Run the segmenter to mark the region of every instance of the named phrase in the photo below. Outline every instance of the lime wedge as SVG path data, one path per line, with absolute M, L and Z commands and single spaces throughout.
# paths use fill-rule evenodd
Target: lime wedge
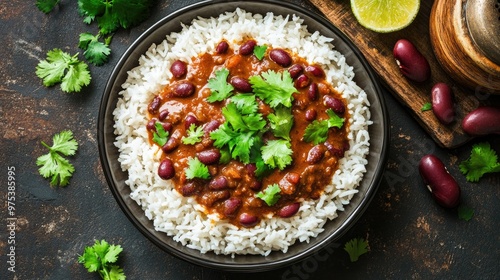
M 420 4 L 420 0 L 350 0 L 352 10 L 354 15 L 360 24 L 365 27 L 376 32 L 385 33 L 401 30 L 411 24 L 415 18 L 419 10 Z

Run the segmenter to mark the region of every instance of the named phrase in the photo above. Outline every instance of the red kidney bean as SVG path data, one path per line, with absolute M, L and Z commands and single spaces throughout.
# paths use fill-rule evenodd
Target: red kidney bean
M 150 114 L 156 114 L 158 111 L 161 105 L 161 97 L 159 96 L 155 96 L 151 103 L 148 106 L 148 110 Z
M 323 145 L 319 144 L 314 146 L 309 150 L 306 160 L 306 162 L 310 164 L 315 164 L 317 163 L 323 158 L 326 151 L 326 147 Z
M 436 202 L 443 206 L 443 207 L 452 208 L 458 205 L 460 197 L 460 188 L 455 180 L 448 171 L 440 159 L 432 154 L 423 156 L 419 163 L 419 171 L 425 183 L 431 192 Z
M 287 218 L 292 216 L 296 214 L 298 211 L 300 207 L 300 203 L 296 202 L 282 207 L 278 212 L 278 215 L 283 218 Z
M 175 172 L 173 163 L 170 159 L 166 158 L 161 161 L 159 166 L 158 169 L 158 173 L 159 177 L 165 180 L 166 180 L 173 178 L 175 176 Z
M 234 215 L 235 213 L 241 205 L 242 201 L 238 198 L 232 197 L 224 201 L 224 215 L 229 216 Z
M 158 117 L 160 121 L 162 121 L 166 119 L 169 114 L 169 111 L 166 109 L 162 110 L 161 110 Z
M 288 72 L 289 72 L 292 79 L 296 79 L 301 73 L 302 75 L 303 70 L 304 70 L 302 65 L 298 64 L 295 64 L 288 68 Z
M 230 84 L 237 90 L 241 92 L 247 93 L 252 92 L 252 87 L 249 81 L 246 79 L 239 77 L 235 76 L 230 79 Z
M 300 175 L 298 173 L 292 172 L 288 172 L 284 177 L 286 180 L 293 184 L 298 184 L 300 180 Z
M 310 81 L 309 77 L 304 74 L 300 74 L 295 81 L 294 84 L 296 88 L 304 88 L 308 86 L 310 82 Z
M 309 87 L 307 93 L 307 97 L 308 95 L 309 100 L 313 101 L 317 100 L 319 96 L 319 92 L 317 83 L 311 83 Z
M 211 148 L 213 149 L 204 150 L 200 152 L 197 153 L 197 158 L 204 164 L 209 165 L 218 163 L 220 159 L 221 155 L 220 151 L 216 148 Z
M 291 65 L 292 63 L 292 59 L 290 55 L 285 50 L 279 49 L 274 49 L 270 51 L 269 56 L 271 59 L 279 65 L 283 67 L 287 67 Z
M 257 168 L 256 164 L 252 163 L 248 163 L 250 164 L 246 164 L 246 166 L 245 166 L 248 173 L 249 174 L 252 176 L 255 176 L 255 172 L 257 169 Z
M 163 129 L 168 132 L 170 133 L 172 131 L 173 127 L 173 125 L 169 122 L 163 122 L 162 125 Z
M 173 90 L 173 95 L 176 97 L 188 97 L 194 94 L 195 90 L 195 86 L 191 83 L 187 81 L 183 81 L 175 85 L 174 89 Z
M 219 54 L 225 54 L 228 50 L 229 46 L 227 42 L 225 41 L 221 41 L 216 47 L 216 53 Z
M 169 137 L 166 143 L 162 146 L 162 150 L 166 153 L 169 153 L 173 151 L 180 145 L 180 141 L 175 137 Z
M 451 89 L 447 84 L 443 83 L 438 83 L 434 85 L 431 91 L 432 95 L 432 109 L 434 113 L 440 122 L 447 125 L 454 121 L 455 117 L 455 113 L 452 94 Z
M 187 114 L 187 115 L 184 120 L 184 123 L 185 129 L 189 129 L 189 128 L 192 124 L 197 125 L 198 125 L 198 121 L 197 117 L 192 114 Z
M 314 109 L 308 109 L 305 113 L 305 117 L 307 121 L 312 121 L 316 119 L 317 115 L 317 111 Z
M 217 120 L 211 120 L 210 122 L 206 123 L 203 127 L 204 132 L 207 134 L 217 129 L 222 124 Z
M 248 40 L 240 46 L 239 50 L 239 54 L 244 55 L 248 55 L 252 54 L 254 49 L 257 44 L 258 43 L 254 40 Z
M 484 106 L 476 109 L 467 114 L 462 121 L 462 127 L 465 132 L 470 135 L 477 136 L 492 134 L 500 134 L 500 108 L 493 107 L 489 106 Z
M 194 194 L 196 191 L 197 190 L 196 185 L 194 182 L 188 182 L 182 186 L 181 189 L 181 194 L 186 197 L 186 196 L 190 196 Z
M 305 68 L 306 73 L 307 72 L 310 73 L 314 76 L 316 77 L 320 77 L 320 78 L 325 76 L 323 69 L 316 65 L 310 65 Z
M 208 187 L 209 189 L 214 190 L 219 190 L 226 189 L 229 185 L 229 183 L 227 179 L 224 175 L 221 175 L 214 178 L 209 182 Z
M 257 216 L 245 212 L 241 214 L 240 213 L 239 220 L 240 224 L 245 227 L 251 227 L 257 224 L 259 220 Z
M 186 63 L 180 60 L 175 60 L 177 61 L 173 62 L 170 68 L 170 70 L 173 76 L 177 78 L 179 78 L 183 76 L 187 73 L 187 68 Z
M 400 70 L 406 77 L 414 81 L 419 82 L 423 82 L 430 78 L 431 71 L 430 66 L 427 60 L 418 50 L 411 42 L 405 39 L 399 39 L 396 43 L 393 49 L 393 54 Z
M 345 152 L 344 148 L 336 147 L 332 144 L 328 142 L 325 142 L 324 145 L 330 153 L 334 156 L 338 158 L 342 158 L 343 157 Z
M 345 111 L 345 106 L 343 102 L 339 99 L 329 95 L 325 95 L 323 98 L 323 104 L 327 107 L 331 109 L 336 113 L 339 114 L 343 114 Z
M 211 206 L 215 203 L 219 201 L 228 199 L 230 196 L 230 194 L 228 190 L 220 190 L 218 191 L 214 191 L 204 194 L 201 198 L 202 202 L 206 205 Z
M 257 192 L 261 190 L 262 188 L 262 182 L 257 180 L 254 180 L 250 183 L 249 188 L 252 190 Z
M 149 120 L 147 124 L 146 123 L 146 128 L 151 131 L 156 131 L 156 126 L 155 128 L 156 123 L 158 120 L 154 118 L 150 120 Z

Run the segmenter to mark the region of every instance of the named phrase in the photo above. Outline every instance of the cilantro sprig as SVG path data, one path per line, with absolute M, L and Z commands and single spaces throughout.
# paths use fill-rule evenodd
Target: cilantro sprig
M 42 141 L 41 144 L 49 150 L 50 152 L 37 158 L 36 164 L 40 167 L 38 172 L 45 178 L 51 178 L 50 185 L 63 187 L 67 185 L 75 169 L 73 165 L 65 158 L 62 156 L 73 156 L 76 152 L 78 148 L 78 142 L 73 138 L 73 134 L 70 130 L 65 130 L 53 136 L 53 144 L 51 147 Z
M 215 75 L 216 76 L 208 80 L 208 86 L 211 91 L 211 95 L 207 99 L 208 102 L 213 102 L 225 100 L 233 94 L 234 87 L 226 81 L 229 74 L 229 69 L 223 68 L 214 72 Z
M 286 140 L 278 139 L 280 140 L 272 140 L 268 141 L 266 145 L 261 148 L 263 161 L 272 168 L 278 168 L 281 170 L 292 163 L 292 158 L 291 156 L 293 153 L 290 142 Z
M 474 214 L 474 209 L 470 207 L 464 205 L 460 205 L 457 209 L 457 212 L 459 219 L 466 221 L 467 221 L 471 220 Z
M 282 191 L 281 190 L 278 184 L 272 184 L 262 191 L 258 192 L 255 196 L 261 199 L 269 206 L 276 204 L 281 197 L 280 192 Z
M 103 65 L 108 59 L 109 54 L 110 56 L 111 50 L 109 47 L 110 39 L 111 41 L 111 36 L 107 37 L 104 42 L 99 41 L 101 34 L 95 35 L 88 32 L 85 32 L 80 34 L 79 38 L 79 42 L 78 46 L 84 51 L 84 55 L 87 60 L 97 66 Z
M 207 166 L 201 162 L 200 161 L 199 159 L 195 157 L 196 158 L 190 158 L 188 161 L 188 166 L 185 170 L 185 174 L 187 179 L 192 179 L 197 178 L 204 179 L 208 179 L 210 178 L 210 174 Z
M 256 96 L 263 100 L 273 108 L 277 108 L 280 104 L 286 107 L 291 107 L 293 99 L 293 94 L 297 92 L 297 90 L 294 86 L 293 81 L 288 71 L 284 71 L 280 73 L 270 70 L 259 75 L 256 75 L 249 78 L 251 84 L 254 92 Z
M 256 59 L 262 60 L 266 52 L 267 48 L 267 46 L 265 45 L 259 45 L 254 47 L 253 54 L 258 58 Z
M 57 4 L 59 4 L 60 0 L 37 0 L 35 4 L 39 10 L 47 14 L 48 13 L 49 13 L 54 9 Z
M 168 140 L 169 134 L 169 132 L 165 130 L 163 126 L 160 122 L 156 122 L 155 124 L 155 128 L 156 130 L 153 134 L 153 141 L 159 145 L 161 147 L 165 145 Z
M 100 241 L 96 240 L 93 246 L 89 246 L 85 247 L 83 255 L 78 256 L 78 262 L 84 265 L 88 272 L 98 272 L 102 279 L 107 280 L 125 280 L 126 278 L 122 268 L 114 264 L 118 261 L 118 256 L 124 249 L 119 245 L 111 245 L 104 240 Z
M 314 121 L 306 127 L 305 132 L 303 137 L 304 141 L 308 142 L 312 142 L 316 145 L 325 142 L 328 136 L 328 132 L 330 128 L 335 127 L 340 128 L 343 126 L 345 119 L 341 118 L 337 115 L 330 108 L 326 111 L 329 118 L 325 120 L 316 120 Z
M 72 56 L 69 54 L 57 48 L 48 52 L 46 60 L 40 61 L 36 68 L 36 75 L 42 79 L 44 85 L 48 87 L 61 83 L 61 89 L 65 92 L 79 92 L 83 86 L 87 86 L 91 80 L 90 72 L 86 63 L 78 59 L 78 53 Z
M 461 172 L 466 176 L 467 181 L 472 182 L 478 182 L 480 178 L 484 175 L 488 173 L 500 172 L 500 162 L 498 162 L 498 158 L 495 150 L 491 149 L 489 142 L 482 142 L 477 144 L 473 145 L 470 157 L 466 160 L 460 163 L 459 167 Z
M 432 103 L 428 102 L 426 103 L 422 106 L 421 111 L 423 112 L 427 111 L 432 110 Z
M 183 137 L 182 139 L 182 143 L 185 144 L 193 145 L 201 141 L 204 134 L 204 131 L 202 126 L 196 126 L 196 124 L 191 124 L 188 129 L 187 132 L 187 136 Z
M 344 249 L 349 255 L 351 262 L 354 262 L 358 260 L 360 256 L 368 252 L 368 241 L 363 238 L 354 238 L 345 243 Z

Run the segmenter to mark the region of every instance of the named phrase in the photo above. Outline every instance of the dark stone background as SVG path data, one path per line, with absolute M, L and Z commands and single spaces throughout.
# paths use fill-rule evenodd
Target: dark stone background
M 125 49 L 146 29 L 162 17 L 195 1 L 159 1 L 150 18 L 138 27 L 116 33 L 111 44 L 112 55 L 108 63 L 100 67 L 90 66 L 93 78 L 91 85 L 78 94 L 64 94 L 59 87 L 45 88 L 35 74 L 35 66 L 52 48 L 60 48 L 72 54 L 78 52 L 78 35 L 83 32 L 97 33 L 96 25 L 86 26 L 76 11 L 76 1 L 63 0 L 52 13 L 45 15 L 34 6 L 35 1 L 13 0 L 0 4 L 0 36 L 2 43 L 0 50 L 0 135 L 1 139 L 0 170 L 1 223 L 0 230 L 0 279 L 99 279 L 97 274 L 89 274 L 77 260 L 85 246 L 93 244 L 95 239 L 105 239 L 111 243 L 122 245 L 124 249 L 119 261 L 129 279 L 364 279 L 495 279 L 500 275 L 500 236 L 497 231 L 500 226 L 500 174 L 487 175 L 477 184 L 467 183 L 457 165 L 468 157 L 473 142 L 488 141 L 496 151 L 500 152 L 500 137 L 496 136 L 480 139 L 454 150 L 440 149 L 390 94 L 385 91 L 391 124 L 391 143 L 386 171 L 378 192 L 369 208 L 359 221 L 339 242 L 339 248 L 323 252 L 290 267 L 264 273 L 252 274 L 227 273 L 199 267 L 178 259 L 159 249 L 139 232 L 125 216 L 112 196 L 101 169 L 96 138 L 98 109 L 106 82 L 112 69 Z M 417 170 L 417 162 L 426 153 L 433 153 L 440 157 L 462 187 L 462 203 L 474 209 L 475 215 L 469 222 L 459 220 L 455 210 L 446 210 L 436 204 L 424 186 Z M 70 159 L 77 169 L 67 188 L 49 188 L 49 182 L 37 174 L 36 158 L 46 152 L 39 141 L 51 141 L 52 135 L 64 129 L 72 129 L 80 145 L 77 154 Z M 12 165 L 15 169 L 16 194 L 15 273 L 8 271 L 9 236 L 7 206 L 7 171 Z M 370 252 L 360 257 L 359 261 L 351 263 L 346 252 L 340 248 L 353 237 L 363 237 L 369 241 Z M 307 1 L 292 0 L 306 9 L 314 9 Z

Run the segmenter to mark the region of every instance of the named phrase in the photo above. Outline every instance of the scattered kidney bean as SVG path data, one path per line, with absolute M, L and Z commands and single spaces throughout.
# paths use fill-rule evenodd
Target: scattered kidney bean
M 174 89 L 173 90 L 173 95 L 176 97 L 183 97 L 183 98 L 191 96 L 195 91 L 195 86 L 191 83 L 187 81 L 183 81 L 175 85 Z
M 241 214 L 240 213 L 239 220 L 240 224 L 245 227 L 251 227 L 257 224 L 258 222 L 258 218 L 255 216 L 251 214 L 245 212 Z
M 414 81 L 419 82 L 423 82 L 430 78 L 431 71 L 430 66 L 427 60 L 418 50 L 411 42 L 405 39 L 399 39 L 396 43 L 393 49 L 393 54 L 400 70 L 406 77 Z
M 319 96 L 319 92 L 317 83 L 311 83 L 309 87 L 307 93 L 307 97 L 308 95 L 309 100 L 313 101 L 317 100 Z
M 298 211 L 300 207 L 300 203 L 296 202 L 285 206 L 284 206 L 279 210 L 278 215 L 283 218 L 287 218 L 292 216 L 296 214 Z
M 221 155 L 220 151 L 216 148 L 212 148 L 212 149 L 205 150 L 197 153 L 197 158 L 204 164 L 209 165 L 214 164 L 219 162 Z
M 452 94 L 451 89 L 447 84 L 443 83 L 438 83 L 434 85 L 431 91 L 432 95 L 432 109 L 434 113 L 440 122 L 447 125 L 454 121 L 455 117 L 455 113 Z
M 167 158 L 166 158 L 161 161 L 159 166 L 158 169 L 158 173 L 159 177 L 165 180 L 167 180 L 172 178 L 176 175 L 175 174 L 174 166 L 171 160 Z
M 295 64 L 288 68 L 288 72 L 289 72 L 292 79 L 296 79 L 301 73 L 302 75 L 303 70 L 303 66 L 299 64 Z
M 343 102 L 339 99 L 329 95 L 325 95 L 323 98 L 323 104 L 334 111 L 337 114 L 343 114 L 345 111 L 345 106 Z
M 177 60 L 174 62 L 173 62 L 170 68 L 170 70 L 173 76 L 177 78 L 181 78 L 183 76 L 187 73 L 187 65 L 183 61 Z
M 476 109 L 467 114 L 462 121 L 462 127 L 465 132 L 470 135 L 477 136 L 492 134 L 500 134 L 500 108 L 493 107 L 489 106 L 484 106 Z
M 232 197 L 224 201 L 224 214 L 227 216 L 231 216 L 235 214 L 235 213 L 241 205 L 241 203 L 242 203 L 240 199 L 233 197 Z
M 305 113 L 305 117 L 307 121 L 312 121 L 316 119 L 317 115 L 317 111 L 314 109 L 308 109 Z
M 316 65 L 310 65 L 305 68 L 305 71 L 312 74 L 313 76 L 318 77 L 324 77 L 325 75 L 325 74 L 322 68 Z
M 169 137 L 166 143 L 162 146 L 162 150 L 166 153 L 169 153 L 176 149 L 180 144 L 180 141 L 175 137 Z
M 160 111 L 158 118 L 161 121 L 165 120 L 169 114 L 169 111 L 167 109 L 163 109 L 165 110 Z
M 248 40 L 240 46 L 239 50 L 239 54 L 244 55 L 248 55 L 252 54 L 254 49 L 257 44 L 258 43 L 254 40 Z
M 229 46 L 227 42 L 225 41 L 221 41 L 216 47 L 216 53 L 219 54 L 225 54 L 228 50 Z
M 296 88 L 304 88 L 308 86 L 310 82 L 309 76 L 308 78 L 305 74 L 300 74 L 295 81 L 294 84 Z
M 184 196 L 189 196 L 193 195 L 196 191 L 197 190 L 196 185 L 194 182 L 188 182 L 182 186 L 181 190 L 181 194 Z
M 309 151 L 306 160 L 309 164 L 315 164 L 319 162 L 323 157 L 326 151 L 326 147 L 324 145 L 320 144 L 313 146 Z
M 431 192 L 436 202 L 444 207 L 452 208 L 458 205 L 460 197 L 460 188 L 455 180 L 448 171 L 440 159 L 433 155 L 430 154 L 423 156 L 419 163 L 419 171 L 425 183 Z
M 196 116 L 192 114 L 189 114 L 185 117 L 184 122 L 185 129 L 189 129 L 189 128 L 192 124 L 197 125 L 198 125 L 198 120 Z
M 227 179 L 224 175 L 221 175 L 214 178 L 210 181 L 208 185 L 209 189 L 216 190 L 220 190 L 224 189 L 228 187 L 229 183 Z
M 247 79 L 241 78 L 237 76 L 235 76 L 230 79 L 230 84 L 237 90 L 241 92 L 246 93 L 252 92 L 252 87 L 250 83 Z
M 150 114 L 156 114 L 158 111 L 161 105 L 161 97 L 159 96 L 155 96 L 151 103 L 148 106 L 148 110 Z
M 279 49 L 274 49 L 270 51 L 269 56 L 271 59 L 279 65 L 283 67 L 287 67 L 291 65 L 292 63 L 292 59 L 290 55 L 285 50 Z

